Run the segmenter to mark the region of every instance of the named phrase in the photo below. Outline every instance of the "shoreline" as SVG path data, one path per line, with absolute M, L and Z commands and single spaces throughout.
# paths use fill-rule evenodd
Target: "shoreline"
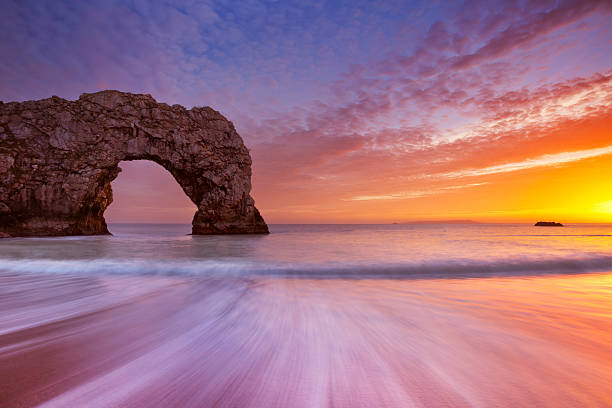
M 7 379 L 0 395 L 11 406 L 148 406 L 155 405 L 195 407 L 208 405 L 257 407 L 376 406 L 468 406 L 482 404 L 501 406 L 603 406 L 612 403 L 612 383 L 605 375 L 612 364 L 612 313 L 609 307 L 612 296 L 612 271 L 605 273 L 476 279 L 386 280 L 301 279 L 264 277 L 254 278 L 100 277 L 0 275 L 4 316 L 0 326 L 0 376 Z

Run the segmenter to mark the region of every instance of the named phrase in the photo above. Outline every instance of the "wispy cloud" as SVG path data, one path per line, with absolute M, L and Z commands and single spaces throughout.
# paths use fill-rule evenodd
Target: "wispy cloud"
M 548 154 L 518 162 L 509 163 L 476 169 L 468 169 L 445 173 L 437 175 L 442 177 L 451 178 L 469 177 L 511 172 L 530 169 L 539 167 L 563 165 L 568 163 L 604 155 L 612 154 L 612 145 L 606 147 L 553 154 Z
M 485 185 L 489 183 L 483 182 L 481 183 L 473 183 L 461 185 L 450 186 L 442 187 L 435 189 L 420 191 L 411 191 L 380 195 L 368 195 L 356 196 L 350 199 L 352 201 L 360 201 L 383 200 L 402 200 L 422 197 L 444 193 L 450 191 Z

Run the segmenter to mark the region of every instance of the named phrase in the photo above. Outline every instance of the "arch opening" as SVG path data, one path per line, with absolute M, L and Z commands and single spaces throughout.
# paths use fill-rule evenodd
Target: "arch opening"
M 189 198 L 181 186 L 169 171 L 159 164 L 151 160 L 146 159 L 123 160 L 118 165 L 121 170 L 119 174 L 111 183 L 113 195 L 113 201 L 104 212 L 103 216 L 111 233 L 119 228 L 124 229 L 127 224 L 180 224 L 190 231 L 193 218 L 198 208 L 194 202 Z

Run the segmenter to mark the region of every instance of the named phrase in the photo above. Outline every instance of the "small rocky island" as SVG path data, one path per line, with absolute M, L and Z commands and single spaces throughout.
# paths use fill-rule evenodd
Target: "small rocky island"
M 113 198 L 110 184 L 120 172 L 119 162 L 126 160 L 152 160 L 167 169 L 198 208 L 192 223 L 192 234 L 224 234 L 267 233 L 268 229 L 251 196 L 251 156 L 231 121 L 210 107 L 195 107 L 189 110 L 182 106 L 159 103 L 149 95 L 126 93 L 109 90 L 82 95 L 75 102 L 56 97 L 35 101 L 0 103 L 0 236 L 49 236 L 109 234 L 103 214 Z
M 545 221 L 538 221 L 534 226 L 556 227 L 562 227 L 563 225 L 562 223 Z

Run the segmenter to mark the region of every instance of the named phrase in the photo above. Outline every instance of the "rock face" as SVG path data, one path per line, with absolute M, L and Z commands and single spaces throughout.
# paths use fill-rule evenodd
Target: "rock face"
M 563 224 L 556 222 L 539 221 L 533 226 L 547 226 L 562 227 L 563 225 Z
M 83 95 L 75 102 L 56 97 L 20 103 L 0 103 L 0 233 L 16 236 L 48 236 L 109 234 L 103 213 L 112 201 L 111 183 L 121 171 L 117 164 L 124 160 L 151 160 L 161 165 L 171 173 L 198 208 L 192 223 L 192 233 L 199 234 L 267 233 L 269 229 L 251 199 L 251 157 L 231 122 L 210 107 L 187 109 L 179 105 L 170 106 L 155 101 L 151 96 L 109 91 Z

